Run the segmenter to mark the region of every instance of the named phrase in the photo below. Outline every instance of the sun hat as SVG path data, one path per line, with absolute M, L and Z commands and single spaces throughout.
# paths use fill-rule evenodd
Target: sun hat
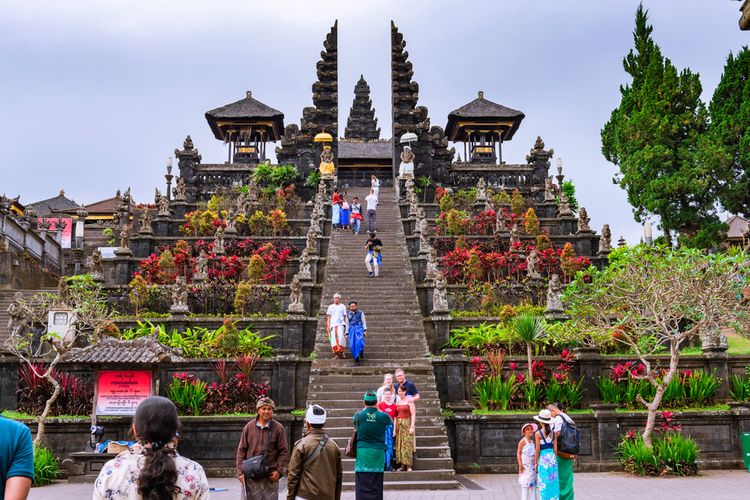
M 539 412 L 538 416 L 534 416 L 533 419 L 541 423 L 547 424 L 551 424 L 553 423 L 553 419 L 550 411 L 546 409 L 544 409 Z
M 538 428 L 537 424 L 533 423 L 526 423 L 522 426 L 521 430 L 521 434 L 523 435 L 525 428 L 530 426 L 532 427 L 532 431 L 535 432 L 539 429 Z
M 326 412 L 324 408 L 318 405 L 310 405 L 307 409 L 305 416 L 305 420 L 310 424 L 325 424 L 326 420 Z M 317 410 L 319 414 L 314 413 Z M 322 414 L 319 413 L 322 411 Z

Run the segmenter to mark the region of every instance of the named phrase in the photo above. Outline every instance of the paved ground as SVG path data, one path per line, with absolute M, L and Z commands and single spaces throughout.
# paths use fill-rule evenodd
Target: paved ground
M 637 478 L 620 473 L 588 473 L 575 475 L 576 500 L 630 500 L 639 499 L 658 500 L 662 499 L 677 500 L 719 499 L 724 500 L 747 500 L 750 496 L 750 474 L 746 471 L 703 471 L 699 477 L 683 478 Z M 485 500 L 494 499 L 520 500 L 520 492 L 515 475 L 461 475 L 461 481 L 469 488 L 455 491 L 438 491 L 386 492 L 385 499 Z M 90 499 L 92 485 L 59 483 L 55 485 L 33 489 L 28 499 L 35 500 Z M 233 479 L 209 479 L 212 487 L 225 488 L 229 491 L 211 492 L 211 498 L 218 500 L 234 500 L 239 498 L 239 483 Z M 354 493 L 346 492 L 343 499 L 354 499 Z M 285 490 L 280 497 L 286 499 Z

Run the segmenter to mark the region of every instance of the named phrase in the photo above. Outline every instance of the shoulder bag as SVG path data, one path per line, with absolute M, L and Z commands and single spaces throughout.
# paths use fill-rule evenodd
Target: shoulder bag
M 356 458 L 357 452 L 357 435 L 358 419 L 360 415 L 360 411 L 356 413 L 354 429 L 352 436 L 348 439 L 345 450 L 345 455 L 350 458 Z
M 272 425 L 269 421 L 269 433 L 263 454 L 254 456 L 246 459 L 242 462 L 242 470 L 245 477 L 252 479 L 262 479 L 268 477 L 269 473 L 269 469 L 267 461 L 267 457 L 270 445 L 272 430 Z M 262 436 L 263 429 L 261 429 L 261 434 Z

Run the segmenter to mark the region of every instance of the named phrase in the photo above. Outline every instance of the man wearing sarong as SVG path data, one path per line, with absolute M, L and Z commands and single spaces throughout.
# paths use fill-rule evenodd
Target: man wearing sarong
M 573 467 L 576 456 L 558 450 L 557 455 L 558 473 L 560 500 L 570 500 L 574 499 L 574 478 Z M 552 429 L 557 436 L 562 430 L 565 422 L 570 424 L 574 424 L 573 420 L 565 413 L 562 410 L 561 404 L 557 402 L 552 402 L 547 408 L 550 412 L 554 420 Z
M 341 302 L 341 295 L 337 292 L 333 297 L 333 304 L 328 305 L 326 320 L 326 330 L 328 334 L 333 353 L 333 358 L 343 358 L 345 340 L 345 336 L 347 329 L 347 312 L 346 307 Z
M 348 329 L 346 334 L 350 351 L 354 360 L 355 364 L 359 364 L 360 360 L 364 355 L 365 339 L 367 335 L 367 328 L 365 315 L 363 311 L 358 310 L 358 306 L 356 301 L 350 301 L 347 316 Z

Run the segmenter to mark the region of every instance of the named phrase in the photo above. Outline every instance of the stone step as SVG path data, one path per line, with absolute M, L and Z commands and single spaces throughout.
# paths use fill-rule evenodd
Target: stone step
M 414 480 L 400 479 L 396 481 L 384 481 L 384 491 L 400 490 L 407 491 L 432 490 L 451 490 L 460 488 L 460 484 L 455 479 L 439 480 Z M 349 480 L 345 473 L 345 480 L 342 484 L 342 491 L 352 491 L 356 488 L 353 480 Z M 398 472 L 406 477 L 406 475 L 414 474 L 414 472 Z
M 422 458 L 419 454 L 419 450 L 417 450 L 417 457 L 414 461 L 413 468 L 413 473 L 423 479 L 437 479 L 441 475 L 445 474 L 446 470 L 452 470 L 452 458 Z M 345 481 L 347 472 L 351 473 L 353 479 L 355 463 L 355 459 L 351 459 L 346 457 L 342 457 L 342 463 L 344 471 Z M 391 475 L 395 475 L 406 474 L 406 472 L 385 472 L 386 476 Z

